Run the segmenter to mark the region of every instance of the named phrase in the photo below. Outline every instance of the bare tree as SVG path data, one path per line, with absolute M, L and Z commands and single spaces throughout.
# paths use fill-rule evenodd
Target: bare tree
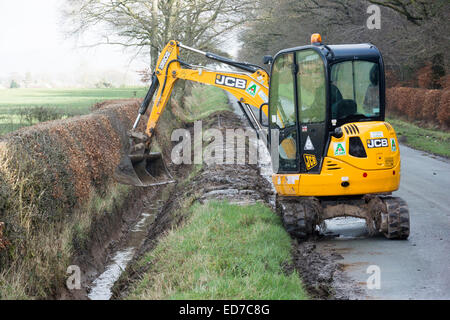
M 223 36 L 242 24 L 245 20 L 245 13 L 252 9 L 254 2 L 246 0 L 128 0 L 67 0 L 65 8 L 63 9 L 70 35 L 78 35 L 89 29 L 95 28 L 99 33 L 101 39 L 93 45 L 104 44 L 115 44 L 135 48 L 139 51 L 150 55 L 151 65 L 154 66 L 159 52 L 170 39 L 177 39 L 188 45 L 203 49 L 214 48 L 223 40 Z
M 380 30 L 369 30 L 366 25 L 368 15 L 366 11 L 369 5 L 375 1 L 356 0 L 282 0 L 275 2 L 268 0 L 259 0 L 257 8 L 254 12 L 254 17 L 248 25 L 246 31 L 241 34 L 242 49 L 239 54 L 240 58 L 260 64 L 260 57 L 265 54 L 273 54 L 283 48 L 291 47 L 308 44 L 310 35 L 316 32 L 321 33 L 324 42 L 333 44 L 370 42 L 376 45 L 382 52 L 388 66 L 397 70 L 401 80 L 411 77 L 413 73 L 423 65 L 432 61 L 442 61 L 442 67 L 448 70 L 448 63 L 450 47 L 448 16 L 450 9 L 448 0 L 426 1 L 401 1 L 404 3 L 409 2 L 420 3 L 424 6 L 422 12 L 411 4 L 405 7 L 412 16 L 421 18 L 420 24 L 411 22 L 408 17 L 385 5 L 381 5 L 381 18 L 382 22 Z
M 448 0 L 369 0 L 369 2 L 375 4 L 389 8 L 404 16 L 408 21 L 416 25 L 421 25 L 425 22 L 431 20 L 440 14 L 442 11 L 448 4 Z

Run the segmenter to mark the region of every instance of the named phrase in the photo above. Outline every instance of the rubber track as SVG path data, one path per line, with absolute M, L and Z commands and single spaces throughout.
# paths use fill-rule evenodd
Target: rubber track
M 319 201 L 312 197 L 299 198 L 295 197 L 277 197 L 277 207 L 281 208 L 281 213 L 284 227 L 292 238 L 304 240 L 314 233 L 315 227 L 318 221 L 319 211 L 321 208 Z
M 387 238 L 392 239 L 408 239 L 410 231 L 409 210 L 407 205 L 405 201 L 398 197 L 390 197 L 383 199 L 386 205 L 388 220 L 388 231 L 384 233 Z

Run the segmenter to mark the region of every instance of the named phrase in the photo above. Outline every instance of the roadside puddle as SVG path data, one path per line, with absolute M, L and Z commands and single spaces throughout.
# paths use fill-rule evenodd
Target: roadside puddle
M 365 219 L 363 219 L 352 217 L 336 217 L 336 218 L 325 220 L 325 228 L 321 232 L 324 236 L 332 237 L 337 240 L 349 240 L 366 238 L 368 235 L 368 231 Z

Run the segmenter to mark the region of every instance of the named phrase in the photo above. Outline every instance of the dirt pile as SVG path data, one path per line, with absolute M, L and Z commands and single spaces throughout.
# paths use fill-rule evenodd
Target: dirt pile
M 144 242 L 122 276 L 115 284 L 113 290 L 113 299 L 119 299 L 127 295 L 127 291 L 132 283 L 140 278 L 148 269 L 148 265 L 142 266 L 139 262 L 140 257 L 155 248 L 160 237 L 164 235 L 167 230 L 181 224 L 188 215 L 190 206 L 196 201 L 202 202 L 224 200 L 234 204 L 246 205 L 261 202 L 269 204 L 273 202 L 274 192 L 270 184 L 260 173 L 260 168 L 255 164 L 210 164 L 204 163 L 199 170 L 191 165 L 175 165 L 168 163 L 171 172 L 178 177 L 189 177 L 184 180 L 178 179 L 178 183 L 173 185 L 156 217 L 155 221 L 148 233 Z M 205 119 L 202 124 L 204 130 L 211 128 L 219 130 L 225 138 L 227 129 L 241 129 L 245 126 L 241 119 L 230 111 L 216 112 Z M 205 148 L 214 148 L 219 142 L 209 138 L 204 144 Z M 223 153 L 224 158 L 230 145 L 226 145 L 224 138 Z M 246 140 L 246 158 L 248 163 L 248 140 Z M 192 123 L 187 126 L 193 134 Z M 236 163 L 237 152 L 234 153 Z

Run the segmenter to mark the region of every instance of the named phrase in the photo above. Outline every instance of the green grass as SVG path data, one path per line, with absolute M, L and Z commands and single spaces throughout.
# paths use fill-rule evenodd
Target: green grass
M 233 205 L 226 202 L 211 202 L 202 205 L 197 203 L 191 206 L 192 201 L 182 204 L 183 209 L 171 214 L 175 216 L 182 215 L 187 217 L 183 225 L 168 232 L 159 242 L 155 249 L 147 253 L 136 263 L 135 267 L 145 266 L 147 270 L 129 291 L 128 299 L 284 299 L 308 299 L 297 272 L 285 273 L 282 266 L 291 263 L 291 239 L 284 229 L 279 217 L 263 204 L 244 206 Z M 190 96 L 185 99 L 186 112 L 184 116 L 190 121 L 201 119 L 217 111 L 229 109 L 227 96 L 223 90 L 210 86 L 194 85 Z M 187 183 L 201 170 L 199 165 L 183 183 Z
M 21 127 L 36 123 L 36 121 L 30 121 L 24 118 L 24 109 L 45 108 L 50 110 L 58 115 L 62 118 L 89 113 L 92 105 L 99 102 L 112 99 L 131 98 L 136 97 L 140 98 L 146 95 L 146 87 L 133 87 L 129 88 L 86 89 L 31 89 L 27 88 L 9 89 L 0 90 L 0 135 L 17 129 Z
M 233 205 L 226 202 L 211 202 L 203 205 L 198 204 L 192 205 L 190 216 L 183 226 L 171 231 L 162 239 L 154 250 L 148 253 L 139 261 L 139 265 L 147 265 L 151 267 L 134 286 L 130 292 L 129 299 L 306 299 L 307 296 L 296 271 L 289 274 L 284 273 L 282 265 L 291 262 L 291 240 L 282 227 L 280 219 L 267 207 L 261 204 L 246 206 Z
M 405 144 L 413 148 L 450 158 L 450 133 L 438 130 L 421 128 L 414 124 L 397 119 L 390 118 L 386 120 L 394 127 L 398 136 L 405 136 L 406 140 Z
M 192 121 L 201 119 L 207 117 L 212 113 L 225 110 L 230 110 L 227 96 L 224 90 L 213 86 L 194 84 L 191 91 L 191 95 L 185 98 L 185 104 L 187 108 L 189 115 L 185 116 L 189 119 L 186 120 Z

